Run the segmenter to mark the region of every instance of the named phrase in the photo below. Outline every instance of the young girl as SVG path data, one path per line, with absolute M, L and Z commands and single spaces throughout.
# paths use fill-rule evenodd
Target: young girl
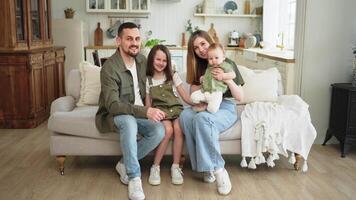
M 183 180 L 182 171 L 179 167 L 179 162 L 181 157 L 184 137 L 179 123 L 179 116 L 183 108 L 176 93 L 176 90 L 185 102 L 192 105 L 189 95 L 185 91 L 182 84 L 182 81 L 177 73 L 172 73 L 171 59 L 169 51 L 164 45 L 158 45 L 152 48 L 148 56 L 147 65 L 146 99 L 145 103 L 147 107 L 155 107 L 160 109 L 166 113 L 166 117 L 162 122 L 165 128 L 165 136 L 156 150 L 154 161 L 150 171 L 149 182 L 152 185 L 159 185 L 161 181 L 160 176 L 160 163 L 162 158 L 165 153 L 167 146 L 172 135 L 174 136 L 173 143 L 173 163 L 171 167 L 172 184 L 182 184 Z

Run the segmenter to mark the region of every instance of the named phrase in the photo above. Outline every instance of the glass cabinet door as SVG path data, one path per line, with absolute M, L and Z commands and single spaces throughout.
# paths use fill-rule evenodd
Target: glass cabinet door
M 32 40 L 41 40 L 41 26 L 40 19 L 39 4 L 39 0 L 30 0 L 30 8 L 31 32 L 32 30 L 31 36 Z
M 149 0 L 131 0 L 131 11 L 140 12 L 147 12 L 149 8 Z
M 16 0 L 15 3 L 16 4 L 15 7 L 16 11 L 15 9 L 16 33 L 16 37 L 17 41 L 23 41 L 25 40 L 25 36 L 24 15 L 24 7 L 23 0 Z
M 88 5 L 87 6 L 87 10 L 90 11 L 102 11 L 106 9 L 106 0 L 87 0 Z
M 110 0 L 110 2 L 109 9 L 113 11 L 124 11 L 128 10 L 127 7 L 127 0 Z
M 45 40 L 49 40 L 51 39 L 50 24 L 50 9 L 49 5 L 50 6 L 48 1 L 50 0 L 44 0 L 44 36 Z

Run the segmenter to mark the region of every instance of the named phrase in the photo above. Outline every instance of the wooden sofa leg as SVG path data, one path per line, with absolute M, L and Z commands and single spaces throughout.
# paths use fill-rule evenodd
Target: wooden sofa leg
M 300 170 L 302 162 L 302 156 L 296 153 L 295 154 L 296 161 L 294 165 L 294 169 L 298 171 L 299 170 Z
M 66 156 L 56 156 L 56 159 L 59 165 L 59 170 L 61 175 L 64 175 L 64 164 Z

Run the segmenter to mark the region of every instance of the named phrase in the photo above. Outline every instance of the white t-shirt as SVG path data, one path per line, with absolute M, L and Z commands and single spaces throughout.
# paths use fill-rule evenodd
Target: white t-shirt
M 131 67 L 126 66 L 127 69 L 131 72 L 133 80 L 134 87 L 134 91 L 135 99 L 134 105 L 144 106 L 144 104 L 143 104 L 139 90 L 138 80 L 137 73 L 136 65 L 135 60 L 133 64 Z
M 173 83 L 174 85 L 173 90 L 175 95 L 178 96 L 176 88 L 177 87 L 181 84 L 182 84 L 182 81 L 178 74 L 179 73 L 174 73 L 173 76 Z M 166 81 L 166 78 L 165 75 L 163 79 L 156 79 L 152 78 L 152 86 L 156 86 L 162 84 Z M 149 82 L 147 77 L 146 84 L 146 93 L 149 94 L 150 92 L 149 90 L 150 88 Z

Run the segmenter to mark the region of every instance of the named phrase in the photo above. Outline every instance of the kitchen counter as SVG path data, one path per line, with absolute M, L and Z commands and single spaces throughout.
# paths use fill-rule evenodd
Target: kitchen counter
M 271 49 L 252 48 L 248 49 L 244 49 L 245 52 L 248 52 L 256 55 L 257 56 L 268 58 L 279 61 L 289 63 L 295 63 L 294 55 L 294 51 L 289 50 Z
M 247 56 L 252 57 L 256 57 L 258 56 L 267 58 L 283 62 L 290 63 L 295 63 L 294 54 L 294 52 L 290 50 L 271 49 L 251 48 L 247 49 L 239 47 L 228 47 L 224 46 L 225 50 L 232 51 L 241 51 L 245 54 L 250 54 Z M 90 45 L 84 47 L 85 51 L 88 50 L 109 50 L 116 49 L 117 47 L 116 45 L 112 45 L 96 46 Z M 173 50 L 187 50 L 186 46 L 183 47 L 179 46 L 171 46 L 167 45 L 168 49 Z

